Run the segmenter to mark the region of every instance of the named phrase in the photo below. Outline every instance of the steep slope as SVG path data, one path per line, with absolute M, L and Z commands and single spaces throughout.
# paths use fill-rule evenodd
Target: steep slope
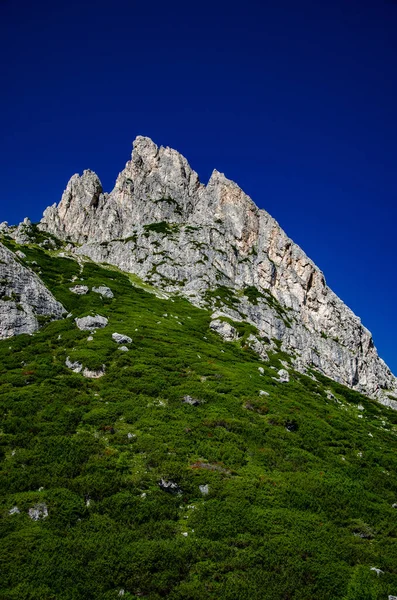
M 33 271 L 22 264 L 24 256 L 20 249 L 18 257 L 0 243 L 0 339 L 8 338 L 19 334 L 26 333 L 30 334 L 38 330 L 40 320 L 60 319 L 65 311 L 63 307 L 47 289 L 39 278 Z
M 253 335 L 264 342 L 254 325 L 220 318 L 237 332 L 228 343 L 211 329 L 212 313 L 176 296 L 169 296 L 113 268 L 71 260 L 36 245 L 19 246 L 7 238 L 10 249 L 22 250 L 56 299 L 69 311 L 69 318 L 51 322 L 33 336 L 22 335 L 0 342 L 1 495 L 0 596 L 6 600 L 98 599 L 249 600 L 381 600 L 397 593 L 397 413 L 317 373 L 315 380 L 292 369 L 290 356 L 273 348 L 265 362 L 249 348 L 248 339 Z M 93 332 L 79 329 L 77 319 L 95 315 L 97 327 Z M 93 372 L 105 367 L 103 376 L 96 379 L 85 376 L 76 363 Z M 288 373 L 282 382 L 280 368 Z
M 302 371 L 312 366 L 334 380 L 379 399 L 382 403 L 396 407 L 397 381 L 385 363 L 379 358 L 370 333 L 348 307 L 327 287 L 323 274 L 296 244 L 291 241 L 277 223 L 266 211 L 260 210 L 237 185 L 215 170 L 207 185 L 203 186 L 183 156 L 169 148 L 159 148 L 148 138 L 139 137 L 135 140 L 132 157 L 118 177 L 114 189 L 110 194 L 104 193 L 97 175 L 91 171 L 72 176 L 58 206 L 54 205 L 46 210 L 40 225 L 43 230 L 79 245 L 72 250 L 78 255 L 88 257 L 96 262 L 113 264 L 167 290 L 181 292 L 198 306 L 207 306 L 209 301 L 233 318 L 247 320 L 257 326 L 262 336 L 281 341 L 283 350 L 294 356 L 295 367 Z M 221 302 L 227 287 L 229 302 Z

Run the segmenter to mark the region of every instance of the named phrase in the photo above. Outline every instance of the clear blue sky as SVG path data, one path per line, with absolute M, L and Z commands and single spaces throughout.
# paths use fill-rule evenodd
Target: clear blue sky
M 257 2 L 171 2 L 119 0 L 52 1 L 0 0 L 1 135 L 0 221 L 18 222 L 26 215 L 37 221 L 47 205 L 58 202 L 70 176 L 87 168 L 95 170 L 108 191 L 130 155 L 132 141 L 138 133 L 152 137 L 156 143 L 174 147 L 184 154 L 205 183 L 214 167 L 238 183 L 263 208 L 272 214 L 287 232 L 324 271 L 328 284 L 360 317 L 372 332 L 380 354 L 397 374 L 396 264 L 397 54 L 397 2 L 393 0 L 277 0 Z

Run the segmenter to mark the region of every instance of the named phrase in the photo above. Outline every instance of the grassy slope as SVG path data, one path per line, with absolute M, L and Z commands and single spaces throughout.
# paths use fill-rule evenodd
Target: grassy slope
M 75 262 L 23 247 L 28 260 L 36 260 L 47 285 L 74 317 L 97 312 L 109 318 L 109 325 L 87 342 L 87 332 L 78 331 L 72 318 L 46 325 L 39 333 L 0 342 L 1 463 L 1 599 L 112 599 L 123 589 L 125 598 L 294 600 L 383 599 L 397 591 L 397 514 L 396 437 L 397 414 L 323 377 L 319 383 L 292 371 L 290 384 L 275 383 L 273 366 L 281 367 L 277 354 L 264 364 L 248 349 L 225 343 L 209 330 L 210 314 L 179 298 L 164 300 L 132 285 L 126 275 L 88 263 L 82 273 Z M 109 285 L 116 297 L 106 301 L 94 293 L 79 297 L 68 291 L 73 274 L 88 285 Z M 90 381 L 64 367 L 67 355 L 92 368 L 106 364 L 106 376 Z M 115 331 L 133 337 L 129 353 L 120 352 L 110 336 Z M 47 503 L 49 517 L 34 523 L 26 511 L 39 502 Z M 183 492 L 176 496 L 159 489 L 159 479 L 176 481 Z M 203 401 L 197 408 L 181 402 L 185 393 Z M 209 484 L 209 495 L 202 496 L 198 485 Z M 378 578 L 370 569 L 373 565 L 386 572 Z M 327 399 L 326 388 L 332 389 L 337 399 Z M 295 431 L 286 431 L 287 424 L 293 423 Z M 8 514 L 15 505 L 21 513 Z M 269 396 L 258 396 L 262 388 Z

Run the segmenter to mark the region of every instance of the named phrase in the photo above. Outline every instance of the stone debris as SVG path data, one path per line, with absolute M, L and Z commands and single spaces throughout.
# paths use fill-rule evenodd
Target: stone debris
M 16 256 L 21 259 L 26 259 L 26 255 L 22 252 L 23 251 L 17 250 L 15 253 Z
M 96 370 L 91 370 L 87 368 L 84 368 L 82 373 L 84 377 L 93 379 L 97 379 L 105 375 L 105 372 L 106 368 L 104 364 L 100 369 Z
M 77 285 L 73 287 L 70 287 L 69 289 L 70 291 L 75 294 L 80 295 L 84 295 L 88 293 L 89 291 L 89 290 L 88 286 L 84 285 Z
M 41 519 L 44 519 L 48 517 L 48 509 L 46 504 L 44 503 L 37 503 L 34 507 L 30 508 L 28 512 L 29 516 L 32 520 L 37 521 Z
M 263 390 L 259 390 L 259 395 L 262 396 L 269 396 L 269 393 L 267 391 Z
M 202 495 L 208 495 L 209 491 L 209 485 L 207 484 L 203 485 L 199 485 L 199 491 L 200 491 Z
M 99 294 L 103 297 L 106 298 L 111 299 L 115 296 L 114 295 L 112 291 L 109 287 L 104 286 L 101 286 L 97 287 L 92 287 L 92 291 Z
M 80 373 L 82 371 L 83 367 L 82 363 L 81 363 L 77 361 L 73 362 L 71 361 L 69 356 L 68 356 L 65 361 L 65 365 L 74 372 L 76 373 Z
M 269 359 L 268 355 L 266 351 L 266 346 L 260 341 L 259 341 L 257 337 L 252 334 L 250 334 L 247 339 L 246 342 L 249 347 L 264 361 Z
M 258 370 L 261 375 L 264 375 L 264 368 L 262 367 L 258 367 Z
M 277 374 L 278 374 L 278 378 L 274 377 L 271 378 L 280 383 L 288 383 L 290 380 L 289 372 L 284 369 L 280 369 Z
M 170 481 L 166 481 L 166 480 L 162 478 L 158 483 L 159 487 L 164 491 L 174 494 L 178 494 L 182 492 L 181 488 L 179 486 L 176 482 Z
M 128 352 L 129 350 L 129 348 L 123 345 L 124 346 L 119 346 L 118 349 L 119 350 L 123 352 Z
M 18 507 L 16 506 L 15 506 L 9 510 L 9 515 L 20 514 L 20 511 Z
M 93 316 L 88 316 L 80 318 L 76 318 L 75 321 L 78 329 L 82 330 L 93 331 L 97 329 L 106 327 L 108 323 L 108 318 L 98 315 Z
M 112 336 L 112 338 L 116 343 L 121 344 L 128 344 L 132 342 L 132 338 L 129 337 L 129 336 L 117 333 L 113 333 Z
M 377 576 L 381 576 L 379 575 L 384 574 L 384 571 L 380 569 L 375 567 L 371 567 L 370 570 L 376 572 Z
M 201 402 L 197 399 L 192 397 L 189 395 L 185 395 L 183 398 L 183 403 L 188 404 L 194 406 L 199 406 Z
M 231 342 L 237 339 L 237 332 L 235 328 L 227 322 L 219 319 L 215 319 L 210 322 L 210 329 L 216 333 L 226 341 Z

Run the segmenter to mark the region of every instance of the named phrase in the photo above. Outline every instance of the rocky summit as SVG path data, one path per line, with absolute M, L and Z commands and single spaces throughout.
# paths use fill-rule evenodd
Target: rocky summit
M 260 209 L 237 185 L 215 169 L 207 185 L 203 185 L 184 157 L 175 150 L 158 146 L 149 138 L 138 136 L 134 142 L 132 156 L 119 176 L 112 193 L 105 193 L 97 175 L 90 170 L 72 176 L 60 202 L 46 209 L 39 225 L 40 230 L 68 242 L 67 251 L 78 259 L 110 264 L 140 277 L 149 283 L 168 292 L 182 294 L 198 307 L 210 306 L 221 315 L 253 324 L 270 348 L 281 342 L 281 349 L 293 357 L 294 368 L 302 372 L 314 369 L 339 382 L 397 409 L 397 380 L 378 355 L 371 335 L 358 318 L 327 285 L 323 273 L 289 237 L 266 211 Z M 23 241 L 25 233 L 23 223 L 13 235 Z M 267 354 L 262 342 L 261 353 Z

